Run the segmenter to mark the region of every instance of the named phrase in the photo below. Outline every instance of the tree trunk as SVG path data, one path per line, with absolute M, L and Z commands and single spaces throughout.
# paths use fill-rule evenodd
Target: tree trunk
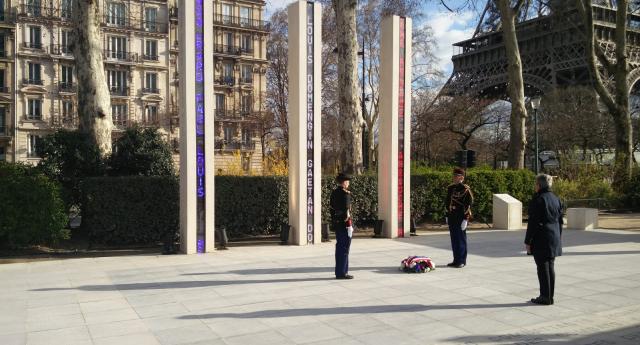
M 332 0 L 334 10 L 336 14 L 337 30 L 338 76 L 338 95 L 340 126 L 340 131 L 342 143 L 340 160 L 342 168 L 345 172 L 359 174 L 363 172 L 362 157 L 362 125 L 363 121 L 358 99 L 357 53 L 358 49 L 357 44 L 356 19 L 357 0 Z
M 615 39 L 615 61 L 609 60 L 597 43 L 593 25 L 593 14 L 590 0 L 576 0 L 576 4 L 584 20 L 587 39 L 587 57 L 595 88 L 601 101 L 607 108 L 613 119 L 616 136 L 615 142 L 614 175 L 614 188 L 620 190 L 631 177 L 633 164 L 632 128 L 629 107 L 629 97 L 630 87 L 628 77 L 630 71 L 627 53 L 627 38 L 626 34 L 628 9 L 628 0 L 621 0 L 617 1 Z M 614 86 L 610 88 L 600 74 L 598 61 L 607 73 L 614 76 Z
M 73 12 L 75 17 L 73 35 L 74 39 L 72 48 L 75 58 L 78 87 L 78 105 L 79 129 L 89 134 L 103 157 L 110 155 L 112 151 L 112 143 L 111 139 L 112 123 L 110 101 L 110 94 L 107 86 L 103 62 L 102 45 L 100 30 L 100 16 L 98 0 L 79 0 L 74 2 Z
M 511 111 L 510 124 L 511 128 L 510 135 L 510 143 L 508 151 L 508 163 L 510 168 L 515 169 L 524 169 L 524 157 L 526 145 L 526 126 L 527 112 L 525 106 L 524 83 L 522 73 L 522 66 L 516 32 L 516 21 L 520 7 L 517 4 L 515 10 L 511 5 L 511 1 L 507 0 L 494 0 L 500 12 L 505 49 L 508 62 L 508 92 L 512 107 Z

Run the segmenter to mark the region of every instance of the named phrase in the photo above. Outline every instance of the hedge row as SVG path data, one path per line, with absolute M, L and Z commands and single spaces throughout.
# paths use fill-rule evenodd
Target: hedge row
M 140 177 L 107 177 L 86 179 L 83 184 L 83 226 L 91 235 L 95 242 L 116 244 L 147 243 L 161 240 L 178 229 L 179 206 L 178 183 L 174 177 Z M 230 238 L 274 234 L 279 232 L 280 225 L 287 222 L 288 206 L 288 177 L 260 177 L 216 176 L 216 225 L 225 227 Z M 527 171 L 487 171 L 468 172 L 467 180 L 475 194 L 474 214 L 477 221 L 491 222 L 492 193 L 508 193 L 521 200 L 525 205 L 533 192 L 533 174 Z M 431 172 L 411 177 L 412 189 L 411 202 L 412 216 L 419 221 L 442 221 L 444 216 L 444 201 L 451 176 L 449 172 Z M 370 175 L 356 176 L 351 182 L 351 189 L 354 197 L 353 214 L 357 224 L 368 224 L 377 219 L 377 177 Z M 322 179 L 322 222 L 329 222 L 328 202 L 330 193 L 335 186 L 333 179 L 328 177 Z

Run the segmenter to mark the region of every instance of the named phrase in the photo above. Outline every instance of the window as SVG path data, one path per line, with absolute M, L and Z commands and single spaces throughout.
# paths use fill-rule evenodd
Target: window
M 64 100 L 63 102 L 62 100 L 62 118 L 63 124 L 68 125 L 69 125 L 73 124 L 74 116 L 74 104 L 72 101 L 68 100 Z
M 153 7 L 148 7 L 146 8 L 145 9 L 145 17 L 144 26 L 145 30 L 153 32 L 157 32 L 157 8 Z
M 121 127 L 126 126 L 128 117 L 127 110 L 127 105 L 125 104 L 113 104 L 112 107 L 112 118 L 114 125 Z
M 120 70 L 108 70 L 108 85 L 112 93 L 120 94 L 122 95 L 126 92 L 127 86 L 127 72 Z
M 39 157 L 40 148 L 42 144 L 42 139 L 40 136 L 34 135 L 28 135 L 27 137 L 28 141 L 27 146 L 27 151 L 28 157 Z
M 4 0 L 0 0 L 0 21 L 5 21 L 6 17 L 5 16 L 5 2 Z
M 215 94 L 216 106 L 216 112 L 220 114 L 224 114 L 226 109 L 225 104 L 225 95 L 223 94 Z
M 158 41 L 156 40 L 146 40 L 145 43 L 145 58 L 146 60 L 150 60 L 157 61 L 158 59 Z
M 233 127 L 229 126 L 225 126 L 224 129 L 224 139 L 227 143 L 231 142 L 234 136 L 233 133 Z
M 5 80 L 6 70 L 2 69 L 0 69 L 0 92 L 6 93 L 7 91 L 8 93 L 8 88 L 6 87 Z
M 252 47 L 253 40 L 251 35 L 246 35 L 246 34 L 241 36 L 241 42 L 240 40 L 241 46 L 241 48 L 243 52 L 247 52 L 252 53 L 253 50 Z
M 253 75 L 252 66 L 250 65 L 242 65 L 241 70 L 241 74 L 242 82 L 245 83 L 252 83 L 253 81 Z
M 145 107 L 144 117 L 143 121 L 147 124 L 156 124 L 158 120 L 158 108 L 157 104 L 150 104 Z
M 5 147 L 4 146 L 0 146 L 0 161 L 6 161 Z
M 242 6 L 240 8 L 240 25 L 243 26 L 249 26 L 251 17 L 251 8 Z
M 252 97 L 249 93 L 249 95 L 242 95 L 241 100 L 241 112 L 244 114 L 250 113 L 252 110 Z
M 41 14 L 41 0 L 27 0 L 26 2 L 27 14 L 30 16 L 40 16 Z
M 72 19 L 72 16 L 73 4 L 72 0 L 62 0 L 61 3 L 61 18 L 65 19 L 66 20 Z
M 72 32 L 69 30 L 62 30 L 61 33 L 61 41 L 60 43 L 61 49 L 60 53 L 65 54 L 71 54 L 71 50 L 70 47 L 72 39 Z
M 41 120 L 42 118 L 42 100 L 40 99 L 28 99 L 27 119 L 30 120 Z
M 230 32 L 226 32 L 224 38 L 225 36 L 225 43 L 226 47 L 225 52 L 228 53 L 232 52 L 234 43 L 233 35 L 234 34 Z
M 61 66 L 61 70 L 60 87 L 63 89 L 69 89 L 73 87 L 73 66 L 63 65 Z
M 29 26 L 29 37 L 28 48 L 39 49 L 43 48 L 42 47 L 41 38 L 41 28 L 38 26 Z
M 29 62 L 28 65 L 28 84 L 31 84 L 42 85 L 41 74 L 41 66 L 39 63 L 35 63 Z
M 245 144 L 251 144 L 252 142 L 252 132 L 250 129 L 244 128 L 243 127 L 242 134 L 242 142 Z
M 6 38 L 4 34 L 0 34 L 0 57 L 5 58 L 7 57 L 6 44 Z
M 226 4 L 222 4 L 222 20 L 224 24 L 230 24 L 232 19 L 233 13 L 233 9 L 232 5 Z
M 122 60 L 126 59 L 127 55 L 126 43 L 126 37 L 118 36 L 110 36 L 108 39 L 108 57 L 115 59 L 119 59 Z
M 154 93 L 158 93 L 157 84 L 157 73 L 146 73 L 145 80 L 145 86 L 146 92 Z
M 7 133 L 6 122 L 6 108 L 2 107 L 0 107 L 0 135 L 5 135 L 9 133 Z
M 224 63 L 223 68 L 223 82 L 224 84 L 233 85 L 234 83 L 234 78 L 233 63 Z
M 243 171 L 248 172 L 249 172 L 250 168 L 250 157 L 248 156 L 243 156 L 242 159 L 242 165 Z
M 109 2 L 107 5 L 107 9 L 106 20 L 107 24 L 114 26 L 125 26 L 126 20 L 126 8 L 124 3 Z

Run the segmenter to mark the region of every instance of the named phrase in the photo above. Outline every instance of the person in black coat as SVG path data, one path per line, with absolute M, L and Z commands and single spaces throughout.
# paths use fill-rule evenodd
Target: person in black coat
M 351 192 L 348 190 L 351 177 L 341 173 L 336 178 L 337 185 L 336 189 L 332 192 L 330 199 L 330 206 L 332 227 L 336 235 L 335 262 L 336 260 L 335 273 L 336 279 L 353 279 L 354 277 L 348 274 L 349 258 L 349 251 L 351 242 L 352 230 L 351 206 L 352 200 Z
M 540 294 L 538 297 L 531 299 L 531 303 L 546 305 L 550 305 L 554 303 L 554 293 L 555 279 L 554 262 L 556 257 L 562 255 L 561 239 L 563 219 L 562 208 L 561 202 L 557 196 L 550 191 L 552 184 L 552 176 L 541 174 L 536 177 L 535 191 L 537 191 L 529 205 L 528 214 L 529 215 L 525 241 L 524 241 L 528 254 L 533 255 L 537 268 L 537 273 L 540 286 Z

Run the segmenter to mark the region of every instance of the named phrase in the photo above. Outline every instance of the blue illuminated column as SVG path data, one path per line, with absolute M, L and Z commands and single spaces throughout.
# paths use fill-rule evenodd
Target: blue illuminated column
M 412 68 L 411 59 L 412 23 L 410 18 L 394 16 L 384 17 L 381 25 L 380 64 L 380 112 L 378 133 L 378 218 L 384 221 L 383 234 L 387 238 L 408 237 L 410 232 L 410 166 L 411 82 Z
M 292 228 L 292 233 L 289 237 L 289 243 L 299 245 L 316 244 L 321 242 L 321 127 L 320 119 L 321 101 L 321 18 L 322 12 L 321 5 L 312 1 L 298 1 L 288 7 L 288 36 L 289 115 L 289 224 Z
M 179 0 L 179 39 L 180 49 L 179 62 L 180 78 L 179 82 L 180 92 L 180 216 L 181 250 L 186 254 L 207 252 L 214 250 L 214 145 L 215 139 L 214 124 L 213 79 L 214 75 L 213 52 L 213 0 Z

